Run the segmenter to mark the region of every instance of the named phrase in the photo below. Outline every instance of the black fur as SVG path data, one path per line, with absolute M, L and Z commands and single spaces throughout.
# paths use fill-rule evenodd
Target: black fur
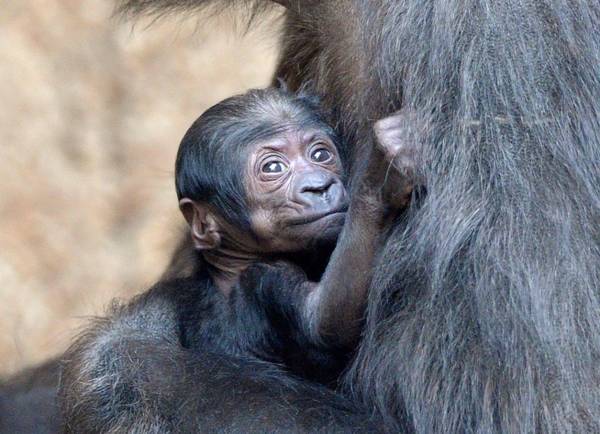
M 304 306 L 304 272 L 281 265 L 258 265 L 250 268 L 241 279 L 242 283 L 226 298 L 212 283 L 208 274 L 202 273 L 192 277 L 160 283 L 125 306 L 116 306 L 107 318 L 100 319 L 81 336 L 67 353 L 61 387 L 61 404 L 67 423 L 66 432 L 198 432 L 348 432 L 358 427 L 364 432 L 375 432 L 375 427 L 353 405 L 322 386 L 295 379 L 293 374 L 322 381 L 335 379 L 344 363 L 343 354 L 317 346 L 307 339 L 297 311 Z
M 58 433 L 62 428 L 59 405 L 57 399 L 59 372 L 59 361 L 54 359 L 35 367 L 23 371 L 9 379 L 0 382 L 0 434 L 27 434 L 32 433 L 47 434 Z
M 315 286 L 300 267 L 286 262 L 254 264 L 243 272 L 227 297 L 215 284 L 210 266 L 198 253 L 195 266 L 184 271 L 188 276 L 164 280 L 125 306 L 116 306 L 106 317 L 90 324 L 65 355 L 63 376 L 60 387 L 60 401 L 68 432 L 120 432 L 130 430 L 165 432 L 215 431 L 262 432 L 267 427 L 259 419 L 274 411 L 265 401 L 275 397 L 306 403 L 307 409 L 286 408 L 275 412 L 288 421 L 272 420 L 274 430 L 302 432 L 309 426 L 311 432 L 344 432 L 357 427 L 374 432 L 374 426 L 350 403 L 317 383 L 335 386 L 350 357 L 349 350 L 326 345 L 316 335 L 308 307 L 308 298 Z M 187 132 L 180 145 L 175 174 L 178 196 L 205 202 L 234 223 L 243 224 L 246 213 L 244 180 L 239 178 L 247 165 L 240 164 L 250 158 L 248 147 L 283 133 L 290 125 L 317 128 L 337 140 L 333 130 L 323 120 L 313 99 L 281 89 L 270 88 L 228 98 L 206 111 Z M 232 377 L 240 385 L 233 389 L 230 383 L 212 379 L 208 369 L 217 371 L 217 378 Z M 246 405 L 240 405 L 235 397 L 245 388 Z M 179 255 L 173 262 L 176 269 L 182 270 L 180 263 L 186 255 Z M 244 421 L 254 415 L 259 418 L 255 425 Z M 193 417 L 180 408 L 192 410 Z
M 179 318 L 180 340 L 184 348 L 202 352 L 209 350 L 225 354 L 251 356 L 283 366 L 295 375 L 323 383 L 334 383 L 349 356 L 344 352 L 318 345 L 309 338 L 310 333 L 301 316 L 309 290 L 305 274 L 293 265 L 281 263 L 270 265 L 258 264 L 245 271 L 228 299 L 212 284 L 208 275 L 204 274 L 199 277 L 177 281 L 169 284 L 178 288 L 174 290 L 165 283 L 158 285 L 169 288 L 162 297 L 174 300 Z
M 572 1 L 447 1 L 409 1 L 364 11 L 366 22 L 381 22 L 381 29 L 365 38 L 370 66 L 381 73 L 368 84 L 363 97 L 374 102 L 365 118 L 401 105 L 417 110 L 432 123 L 424 156 L 428 196 L 388 246 L 373 285 L 366 337 L 350 380 L 359 394 L 383 413 L 390 426 L 407 414 L 405 426 L 422 433 L 439 432 L 600 432 L 600 387 L 597 364 L 600 356 L 600 36 L 600 5 L 594 2 Z

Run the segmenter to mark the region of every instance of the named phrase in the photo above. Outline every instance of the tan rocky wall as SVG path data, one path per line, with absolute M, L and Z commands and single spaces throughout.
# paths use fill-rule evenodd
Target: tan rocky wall
M 172 173 L 177 145 L 186 129 L 199 113 L 220 99 L 248 88 L 267 85 L 274 66 L 278 21 L 272 18 L 245 37 L 229 16 L 200 22 L 172 18 L 164 19 L 148 28 L 148 21 L 133 25 L 111 19 L 111 0 L 22 0 L 1 2 L 0 31 L 0 376 L 62 351 L 87 316 L 101 313 L 112 297 L 128 297 L 152 283 L 163 270 L 182 226 L 173 186 Z

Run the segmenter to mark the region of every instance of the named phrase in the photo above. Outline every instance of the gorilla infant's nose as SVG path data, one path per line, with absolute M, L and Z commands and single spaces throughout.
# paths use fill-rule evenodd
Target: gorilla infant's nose
M 338 206 L 342 202 L 344 189 L 340 180 L 334 174 L 319 172 L 304 175 L 300 181 L 296 190 L 297 201 L 309 206 L 316 211 L 323 210 Z
M 319 196 L 325 195 L 329 191 L 331 186 L 337 181 L 331 176 L 326 177 L 311 177 L 301 186 L 300 191 L 301 194 L 311 194 Z

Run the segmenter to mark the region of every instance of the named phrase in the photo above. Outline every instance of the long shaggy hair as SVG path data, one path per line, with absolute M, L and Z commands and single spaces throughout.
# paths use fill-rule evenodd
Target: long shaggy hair
M 361 30 L 367 82 L 362 95 L 367 110 L 356 122 L 381 116 L 391 107 L 411 109 L 429 122 L 430 134 L 424 138 L 422 158 L 428 196 L 410 212 L 405 226 L 398 227 L 381 260 L 372 286 L 365 338 L 348 379 L 351 389 L 385 416 L 389 427 L 401 424 L 418 432 L 539 433 L 600 432 L 600 82 L 600 3 L 584 1 L 408 0 L 382 3 L 377 9 L 361 1 Z
M 580 0 L 328 0 L 320 1 L 289 1 L 278 74 L 295 88 L 308 82 L 323 98 L 346 141 L 354 144 L 352 161 L 359 165 L 372 143 L 371 122 L 400 108 L 410 109 L 430 126 L 422 142 L 422 162 L 427 194 L 410 209 L 383 252 L 372 287 L 363 342 L 346 378 L 349 391 L 382 414 L 389 429 L 419 432 L 527 433 L 600 432 L 600 113 L 600 3 Z M 128 1 L 134 7 L 151 3 L 162 7 L 199 5 L 211 2 Z

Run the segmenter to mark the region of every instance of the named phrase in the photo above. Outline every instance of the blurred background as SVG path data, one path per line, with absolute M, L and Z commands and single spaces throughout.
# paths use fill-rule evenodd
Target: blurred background
M 279 22 L 274 15 L 248 34 L 233 15 L 199 21 L 172 16 L 151 24 L 149 20 L 128 23 L 111 18 L 113 2 L 109 0 L 23 0 L 0 2 L 0 286 L 0 377 L 63 351 L 88 316 L 100 315 L 113 297 L 127 298 L 152 284 L 163 271 L 183 226 L 173 186 L 173 166 L 178 143 L 191 122 L 207 107 L 228 96 L 248 88 L 268 85 L 275 63 Z

